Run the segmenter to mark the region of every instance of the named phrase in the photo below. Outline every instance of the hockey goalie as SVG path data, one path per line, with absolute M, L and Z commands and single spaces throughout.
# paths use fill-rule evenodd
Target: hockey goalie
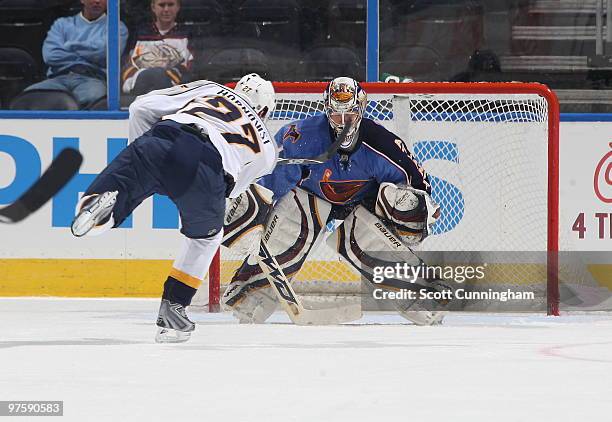
M 231 247 L 247 234 L 256 241 L 247 243 L 265 242 L 288 278 L 298 273 L 329 222 L 340 223 L 338 229 L 324 241 L 363 277 L 371 282 L 373 278 L 373 263 L 377 261 L 368 251 L 387 253 L 411 265 L 419 265 L 420 260 L 411 250 L 428 235 L 429 228 L 439 216 L 439 207 L 432 201 L 428 175 L 413 157 L 403 141 L 382 126 L 364 116 L 368 97 L 358 82 L 347 77 L 339 77 L 329 83 L 324 93 L 325 112 L 284 126 L 275 136 L 282 158 L 317 158 L 335 143 L 340 142 L 334 154 L 323 163 L 296 165 L 280 165 L 226 208 L 224 246 Z M 244 323 L 263 323 L 276 309 L 278 300 L 255 256 L 257 248 L 253 248 L 234 275 L 222 298 L 222 304 Z M 396 308 L 401 315 L 418 325 L 440 324 L 444 312 L 425 310 L 410 302 L 398 302 Z M 424 287 L 435 290 L 447 288 L 422 279 L 420 284 L 408 288 Z M 384 283 L 376 287 L 392 289 L 402 287 L 393 282 Z

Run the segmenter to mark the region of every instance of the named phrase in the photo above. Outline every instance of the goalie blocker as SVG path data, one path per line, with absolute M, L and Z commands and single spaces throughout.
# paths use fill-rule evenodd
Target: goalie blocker
M 428 218 L 435 219 L 439 211 L 425 192 L 386 183 L 381 186 L 377 210 L 387 219 L 386 223 L 360 205 L 354 208 L 337 231 L 325 241 L 335 250 L 358 272 L 371 283 L 373 279 L 373 267 L 380 265 L 390 265 L 390 262 L 407 262 L 413 265 L 419 265 L 421 261 L 404 242 L 418 243 L 415 239 L 422 240 L 427 234 Z M 334 219 L 338 210 L 329 203 L 301 189 L 294 189 L 277 203 L 269 214 L 265 224 L 240 225 L 241 229 L 227 232 L 225 238 L 237 238 L 248 233 L 250 246 L 257 245 L 252 236 L 262 235 L 271 255 L 275 257 L 286 276 L 290 279 L 299 271 L 311 252 L 318 238 L 324 235 L 324 227 L 328 220 Z M 243 323 L 263 323 L 277 308 L 278 301 L 257 261 L 256 249 L 252 249 L 235 274 L 222 299 L 223 305 L 233 311 L 235 316 Z M 439 323 L 444 315 L 440 312 L 415 311 L 416 303 L 397 302 L 397 309 L 401 315 L 419 325 L 428 325 Z M 376 287 L 388 289 L 404 288 L 417 290 L 423 288 L 439 291 L 450 287 L 436 281 L 420 280 L 415 284 L 400 280 L 389 280 Z M 254 213 L 257 208 L 256 201 L 249 193 L 248 205 L 228 207 L 228 214 L 235 210 L 233 218 L 226 217 L 226 227 L 233 221 L 258 221 L 257 217 L 245 217 L 245 211 L 251 209 Z M 389 236 L 397 232 L 392 226 L 392 220 L 402 224 L 409 234 Z M 383 252 L 385 261 L 372 256 L 369 251 Z M 259 185 L 254 191 L 262 191 Z

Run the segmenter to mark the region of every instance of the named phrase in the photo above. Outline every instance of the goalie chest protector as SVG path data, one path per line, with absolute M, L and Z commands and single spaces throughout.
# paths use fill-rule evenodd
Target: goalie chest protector
M 375 199 L 379 184 L 383 182 L 411 185 L 417 189 L 430 190 L 425 171 L 419 166 L 402 141 L 389 130 L 369 119 L 364 118 L 361 123 L 359 138 L 361 144 L 355 152 L 350 155 L 348 163 L 343 163 L 339 154 L 335 154 L 332 158 L 324 163 L 301 166 L 278 166 L 273 174 L 264 178 L 261 184 L 274 191 L 277 200 L 292 188 L 297 185 L 332 203 L 342 205 L 356 203 L 368 198 Z M 332 132 L 325 115 L 321 114 L 285 126 L 276 134 L 276 142 L 283 145 L 283 158 L 310 158 L 315 157 L 325 151 L 333 141 Z

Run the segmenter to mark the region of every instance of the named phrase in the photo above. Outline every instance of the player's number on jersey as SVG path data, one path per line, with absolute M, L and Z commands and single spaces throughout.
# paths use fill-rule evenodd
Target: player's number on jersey
M 239 108 L 226 98 L 219 96 L 214 96 L 202 102 L 205 104 L 210 105 L 210 107 L 206 106 L 200 107 L 194 107 L 186 111 L 195 115 L 204 114 L 215 118 L 227 123 L 230 123 L 244 116 Z
M 251 124 L 248 123 L 241 126 L 242 129 L 245 136 L 242 136 L 242 134 L 232 133 L 222 133 L 222 135 L 228 143 L 233 144 L 231 143 L 245 146 L 251 149 L 255 153 L 260 153 L 260 148 L 255 130 Z
M 203 102 L 209 106 L 211 107 L 195 107 L 186 111 L 195 115 L 204 114 L 218 119 L 226 123 L 230 123 L 242 117 L 243 115 L 240 109 L 227 98 L 220 96 L 216 96 L 208 98 Z M 242 133 L 222 133 L 222 135 L 228 143 L 240 145 L 248 147 L 255 153 L 259 153 L 261 149 L 259 145 L 256 132 L 253 126 L 249 123 L 241 125 Z

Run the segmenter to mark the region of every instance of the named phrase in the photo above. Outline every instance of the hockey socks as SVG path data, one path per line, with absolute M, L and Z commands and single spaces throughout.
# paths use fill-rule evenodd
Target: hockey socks
M 189 306 L 197 290 L 181 282 L 169 275 L 164 284 L 164 289 L 162 299 L 168 300 L 170 302 L 174 303 L 178 303 L 185 307 Z

